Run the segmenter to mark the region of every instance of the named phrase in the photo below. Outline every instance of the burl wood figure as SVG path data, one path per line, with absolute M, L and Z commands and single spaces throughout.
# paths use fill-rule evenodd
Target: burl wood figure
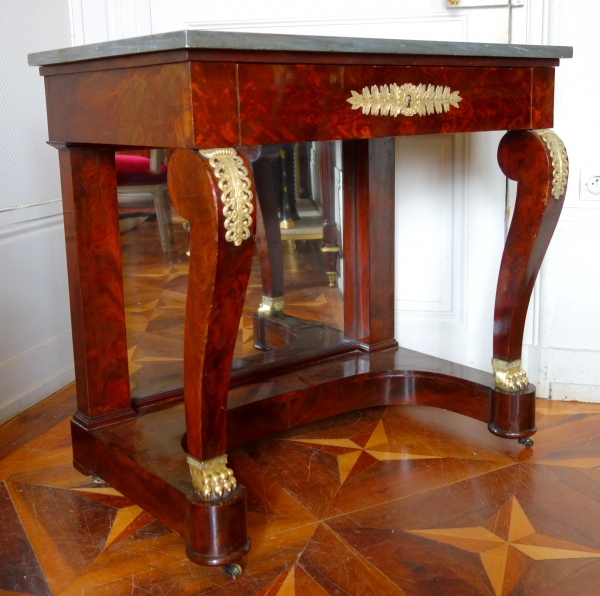
M 245 491 L 227 464 L 227 449 L 311 421 L 374 405 L 417 404 L 449 409 L 487 424 L 492 433 L 530 445 L 535 429 L 534 390 L 521 366 L 523 327 L 532 289 L 564 203 L 569 162 L 564 145 L 553 131 L 554 70 L 561 58 L 572 57 L 572 48 L 285 36 L 187 31 L 34 54 L 29 58 L 45 78 L 50 143 L 59 149 L 65 220 L 78 405 L 72 424 L 74 464 L 82 473 L 95 473 L 187 540 L 189 558 L 203 565 L 222 565 L 231 576 L 240 575 L 239 561 L 251 546 L 246 531 Z M 493 375 L 399 348 L 394 336 L 394 137 L 399 135 L 445 134 L 508 129 L 497 154 L 503 173 L 518 183 L 517 202 L 499 273 L 494 309 Z M 344 332 L 285 316 L 263 316 L 261 341 L 273 351 L 233 363 L 234 346 L 250 271 L 258 212 L 251 162 L 258 157 L 261 145 L 342 140 L 343 160 Z M 184 344 L 184 388 L 131 400 L 129 381 L 116 192 L 114 150 L 158 147 L 174 149 L 168 170 L 171 200 L 191 226 L 191 257 Z M 270 226 L 276 210 L 263 199 L 261 226 Z M 264 228 L 259 251 L 268 256 L 268 234 Z M 327 235 L 325 245 L 335 252 L 337 238 Z M 330 154 L 324 153 L 322 169 L 331 169 Z M 273 296 L 283 289 L 269 286 Z

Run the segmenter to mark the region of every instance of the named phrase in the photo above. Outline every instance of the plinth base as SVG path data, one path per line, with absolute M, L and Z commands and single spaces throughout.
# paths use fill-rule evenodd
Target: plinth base
M 235 387 L 229 390 L 227 440 L 228 450 L 254 440 L 310 422 L 362 408 L 393 405 L 417 405 L 441 408 L 462 414 L 488 424 L 490 431 L 502 437 L 518 439 L 530 436 L 535 432 L 534 387 L 530 385 L 525 394 L 511 394 L 495 388 L 493 375 L 404 349 L 391 349 L 372 353 L 355 350 L 270 378 L 267 382 Z M 234 494 L 216 501 L 203 501 L 193 490 L 183 439 L 185 432 L 184 405 L 168 394 L 165 404 L 140 410 L 136 418 L 89 431 L 73 420 L 72 425 L 74 463 L 81 472 L 97 475 L 186 540 L 188 557 L 196 563 L 204 565 L 226 565 L 241 559 L 251 548 L 246 529 L 246 490 L 239 484 Z

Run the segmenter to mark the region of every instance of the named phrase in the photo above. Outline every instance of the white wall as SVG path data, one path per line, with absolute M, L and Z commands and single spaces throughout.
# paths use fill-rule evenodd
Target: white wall
M 36 69 L 27 66 L 27 53 L 70 45 L 69 0 L 0 0 L 0 162 L 1 166 L 0 187 L 0 424 L 69 383 L 74 378 L 69 315 L 65 252 L 57 152 L 47 145 L 47 131 L 43 81 Z
M 288 4 L 284 15 L 281 2 L 233 2 L 225 15 L 221 6 L 193 0 L 69 0 L 0 0 L 0 160 L 11 165 L 0 183 L 0 253 L 0 273 L 4 289 L 0 290 L 0 422 L 73 379 L 64 254 L 56 151 L 47 147 L 42 83 L 35 70 L 26 66 L 27 52 L 179 29 L 188 26 L 312 33 L 365 34 L 364 23 L 384 37 L 415 36 L 410 14 L 436 13 L 419 37 L 436 28 L 438 38 L 478 40 L 476 32 L 486 33 L 477 21 L 491 8 L 457 13 L 444 20 L 445 0 L 403 0 L 368 11 L 363 3 L 334 0 Z M 600 288 L 600 269 L 593 266 L 600 244 L 600 203 L 579 201 L 580 168 L 600 168 L 600 150 L 596 142 L 600 129 L 593 105 L 600 82 L 595 76 L 595 24 L 600 21 L 600 3 L 594 0 L 525 0 L 525 7 L 513 10 L 512 40 L 517 43 L 551 43 L 575 46 L 575 60 L 564 60 L 557 72 L 556 129 L 567 145 L 571 161 L 571 179 L 563 216 L 540 276 L 527 325 L 524 356 L 526 368 L 540 395 L 600 402 L 600 351 L 598 295 Z M 464 279 L 456 275 L 456 263 L 478 257 L 476 251 L 466 249 L 486 240 L 470 222 L 473 217 L 483 218 L 496 235 L 503 227 L 500 202 L 490 209 L 482 198 L 490 179 L 475 180 L 468 190 L 453 186 L 452 241 L 442 236 L 442 261 L 452 249 L 453 280 L 427 280 L 440 284 L 441 299 L 452 302 L 448 315 L 426 314 L 437 325 L 463 325 L 467 331 L 459 345 L 445 340 L 443 334 L 437 334 L 438 350 L 454 359 L 485 368 L 478 338 L 469 334 L 466 320 L 474 326 L 486 326 L 488 318 Z M 461 167 L 473 172 L 495 157 L 479 147 L 480 137 L 471 134 L 468 141 L 445 141 L 446 158 L 440 153 L 439 168 L 448 168 L 447 155 L 458 165 L 452 176 L 459 181 Z M 439 223 L 450 219 L 442 204 L 427 207 L 439 211 Z M 460 202 L 468 196 L 466 212 Z M 465 229 L 472 230 L 461 245 Z
M 597 25 L 600 21 L 600 3 L 596 0 L 532 0 L 531 5 L 532 13 L 528 23 L 516 22 L 515 41 L 574 46 L 574 59 L 562 61 L 556 73 L 555 129 L 566 145 L 570 162 L 570 174 L 566 200 L 558 227 L 543 265 L 529 313 L 525 339 L 524 359 L 531 381 L 537 384 L 538 394 L 556 399 L 600 402 L 600 268 L 596 265 L 600 254 L 600 201 L 580 201 L 580 182 L 582 169 L 600 175 L 600 119 L 593 103 L 581 99 L 600 95 L 600 79 L 596 75 L 599 62 Z

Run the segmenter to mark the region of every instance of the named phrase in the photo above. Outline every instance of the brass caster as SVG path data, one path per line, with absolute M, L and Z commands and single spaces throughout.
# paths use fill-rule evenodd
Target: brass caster
M 231 563 L 223 567 L 223 571 L 226 575 L 235 580 L 241 576 L 242 572 L 242 568 L 239 564 L 235 563 Z
M 522 438 L 517 441 L 524 446 L 524 447 L 529 448 L 533 447 L 534 443 L 532 439 L 529 437 L 525 438 Z
M 95 483 L 100 484 L 104 482 L 100 477 L 94 474 L 92 476 L 92 481 Z

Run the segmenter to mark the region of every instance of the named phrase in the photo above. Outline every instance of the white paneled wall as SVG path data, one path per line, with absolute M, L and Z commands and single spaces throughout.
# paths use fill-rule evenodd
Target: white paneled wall
M 463 259 L 465 232 L 466 196 L 462 182 L 463 176 L 454 176 L 459 142 L 464 147 L 465 137 L 450 135 L 434 135 L 396 139 L 396 182 L 397 188 L 395 304 L 397 318 L 410 317 L 415 320 L 451 321 L 459 325 L 464 325 L 464 308 Z
M 56 209 L 56 202 L 31 208 L 37 212 L 35 218 L 0 226 L 0 278 L 3 282 L 0 297 L 0 323 L 2 327 L 0 338 L 0 423 L 9 419 L 71 382 L 74 378 L 68 299 L 65 248 L 62 213 Z
M 480 133 L 468 135 L 416 137 L 397 139 L 396 194 L 396 337 L 403 346 L 484 370 L 489 370 L 492 353 L 492 320 L 496 283 L 504 237 L 504 179 L 496 163 L 496 147 L 503 133 Z
M 70 45 L 70 21 L 68 0 L 0 0 L 0 233 L 0 424 L 69 383 L 74 378 L 71 342 L 64 239 L 57 152 L 46 144 L 47 131 L 43 81 L 37 70 L 27 65 L 27 53 Z
M 600 175 L 600 122 L 593 104 L 581 100 L 582 92 L 587 98 L 600 95 L 600 78 L 595 75 L 598 69 L 598 38 L 597 25 L 600 21 L 600 3 L 595 0 L 532 0 L 529 6 L 530 18 L 516 22 L 515 41 L 574 46 L 574 59 L 563 61 L 556 74 L 555 129 L 566 144 L 570 161 L 570 176 L 565 205 L 537 285 L 535 298 L 531 303 L 525 343 L 524 359 L 530 378 L 538 386 L 538 394 L 560 399 L 600 402 L 600 269 L 597 265 L 600 255 L 600 201 L 580 201 L 580 170 L 589 168 Z
M 26 63 L 27 52 L 194 27 L 254 31 L 500 42 L 509 39 L 507 8 L 449 9 L 446 0 L 404 0 L 368 7 L 363 3 L 334 0 L 283 4 L 278 0 L 250 3 L 234 0 L 225 5 L 187 0 L 0 0 L 0 159 L 5 173 L 0 179 L 0 326 L 0 422 L 71 380 L 72 372 L 67 292 L 56 152 L 44 144 L 47 138 L 42 80 Z M 487 370 L 491 354 L 493 301 L 504 232 L 504 180 L 496 164 L 495 149 L 502 134 L 478 134 L 453 137 L 427 137 L 398 140 L 396 323 L 397 335 L 403 345 Z M 512 10 L 512 35 L 514 43 L 551 43 L 575 46 L 575 60 L 565 60 L 557 72 L 556 129 L 566 143 L 571 159 L 571 177 L 564 214 L 546 260 L 528 317 L 524 357 L 527 370 L 542 396 L 600 401 L 600 269 L 595 265 L 600 249 L 600 203 L 581 202 L 578 193 L 580 169 L 600 166 L 600 123 L 588 98 L 598 97 L 600 79 L 592 75 L 597 67 L 597 24 L 600 20 L 600 3 L 596 0 L 526 0 L 524 6 Z
M 150 0 L 70 0 L 72 23 L 73 45 L 79 45 L 95 43 L 116 39 L 148 35 L 152 33 L 152 13 Z M 161 4 L 168 9 L 171 3 L 161 0 Z
M 40 2 L 33 0 L 0 0 L 0 162 L 2 169 L 0 180 L 0 210 L 60 199 L 57 151 L 45 144 L 48 138 L 47 131 L 43 80 L 36 69 L 27 66 L 27 53 L 69 45 L 70 24 L 67 0 L 51 0 Z

